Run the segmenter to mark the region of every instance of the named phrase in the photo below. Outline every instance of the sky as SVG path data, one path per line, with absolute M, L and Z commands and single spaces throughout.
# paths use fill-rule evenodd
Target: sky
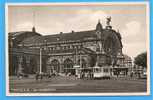
M 147 28 L 146 11 L 146 5 L 142 4 L 98 4 L 88 5 L 84 4 L 80 5 L 60 5 L 56 4 L 58 5 L 39 5 L 27 6 L 23 5 L 18 6 L 12 5 L 8 7 L 8 32 L 29 31 L 31 31 L 33 26 L 35 26 L 37 32 L 43 34 L 41 35 L 46 35 L 57 34 L 61 32 L 66 33 L 64 32 L 79 31 L 92 30 L 96 28 L 96 25 L 98 22 L 99 19 L 104 29 L 106 25 L 106 18 L 111 15 L 112 20 L 111 24 L 113 29 L 120 32 L 122 39 L 123 49 L 123 53 L 126 54 L 134 59 L 137 55 L 145 51 L 146 51 L 146 44 Z

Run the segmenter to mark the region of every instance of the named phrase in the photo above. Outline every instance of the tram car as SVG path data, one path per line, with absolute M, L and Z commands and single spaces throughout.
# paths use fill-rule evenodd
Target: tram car
M 102 67 L 96 66 L 94 67 L 93 68 L 93 78 L 96 79 L 110 79 L 111 77 L 111 67 L 107 66 Z

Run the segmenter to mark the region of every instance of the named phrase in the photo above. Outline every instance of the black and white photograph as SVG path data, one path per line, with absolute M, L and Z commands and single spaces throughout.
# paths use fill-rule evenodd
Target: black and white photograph
M 6 94 L 9 96 L 95 96 L 93 95 L 103 96 L 146 95 L 150 95 L 150 66 L 149 33 L 149 6 L 148 2 L 112 2 L 108 3 L 102 2 L 96 2 L 94 3 L 22 3 L 10 3 L 6 4 L 6 47 Z

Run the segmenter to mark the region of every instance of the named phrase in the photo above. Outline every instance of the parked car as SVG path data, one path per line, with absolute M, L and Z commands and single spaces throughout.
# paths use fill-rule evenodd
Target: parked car
M 145 71 L 141 76 L 140 78 L 143 79 L 147 79 L 147 73 Z

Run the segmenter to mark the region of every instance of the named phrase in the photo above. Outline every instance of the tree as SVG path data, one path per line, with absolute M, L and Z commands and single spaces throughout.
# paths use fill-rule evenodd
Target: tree
M 143 66 L 141 67 L 145 68 L 147 67 L 147 52 L 144 52 L 135 57 L 134 61 L 134 65 L 135 64 L 139 66 Z

